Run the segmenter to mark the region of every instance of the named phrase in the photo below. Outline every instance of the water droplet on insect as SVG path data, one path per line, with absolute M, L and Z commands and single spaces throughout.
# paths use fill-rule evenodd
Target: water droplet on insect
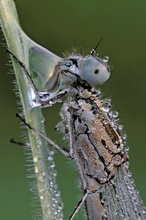
M 90 54 L 94 54 L 95 50 L 96 49 L 91 49 Z
M 118 128 L 121 132 L 123 129 L 123 125 L 119 125 Z
M 45 117 L 42 116 L 41 122 L 44 123 L 45 121 Z
M 117 111 L 113 111 L 113 117 L 114 119 L 118 117 L 119 113 Z
M 57 172 L 54 172 L 53 176 L 56 177 L 57 176 Z
M 43 170 L 42 172 L 42 176 L 45 177 L 46 175 L 46 174 Z
M 113 119 L 113 112 L 109 112 L 108 114 L 111 119 Z
M 55 166 L 55 164 L 53 164 L 49 167 L 54 168 Z
M 102 110 L 103 109 L 106 113 L 109 113 L 109 107 L 103 106 Z
M 60 192 L 57 192 L 56 195 L 56 197 L 60 197 Z
M 103 59 L 103 60 L 106 64 L 109 60 L 109 57 L 108 56 L 104 56 Z
M 58 99 L 57 101 L 58 103 L 62 103 L 62 99 Z
M 128 175 L 131 179 L 132 175 L 130 172 Z

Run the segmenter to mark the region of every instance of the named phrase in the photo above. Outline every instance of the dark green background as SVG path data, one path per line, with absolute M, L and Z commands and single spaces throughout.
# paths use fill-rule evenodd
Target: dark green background
M 70 51 L 75 47 L 82 51 L 89 52 L 96 44 L 101 37 L 104 38 L 98 49 L 101 55 L 109 55 L 110 59 L 110 63 L 113 68 L 111 79 L 101 87 L 106 97 L 111 96 L 114 105 L 114 109 L 119 111 L 120 115 L 120 119 L 128 136 L 127 144 L 130 146 L 130 168 L 133 174 L 134 180 L 142 198 L 146 202 L 146 100 L 146 1 L 126 0 L 121 1 L 113 0 L 106 0 L 102 1 L 94 0 L 89 1 L 81 0 L 59 0 L 30 0 L 16 0 L 16 3 L 22 27 L 31 38 L 53 52 L 61 56 L 63 51 Z M 24 166 L 26 163 L 22 148 L 14 145 L 9 144 L 10 137 L 15 137 L 19 139 L 21 133 L 20 126 L 20 122 L 15 118 L 15 114 L 18 110 L 16 102 L 16 97 L 13 90 L 14 86 L 11 82 L 13 81 L 15 75 L 8 75 L 10 67 L 6 65 L 9 59 L 8 59 L 4 49 L 1 44 L 0 49 L 0 112 L 0 123 L 1 127 L 0 134 L 0 219 L 5 220 L 29 220 L 33 219 L 32 215 L 31 200 L 31 194 L 28 188 L 29 181 L 26 177 L 27 173 Z M 62 198 L 65 205 L 65 220 L 71 212 L 79 197 L 75 171 L 73 166 L 64 158 L 57 153 L 55 158 L 58 171 L 57 179 L 59 187 L 62 193 Z M 47 127 L 51 127 L 49 134 L 53 140 L 61 143 L 60 137 L 53 129 L 59 117 L 57 117 L 59 106 L 56 106 L 49 110 L 45 109 L 44 111 Z M 1 42 L 4 42 L 2 34 L 0 33 Z

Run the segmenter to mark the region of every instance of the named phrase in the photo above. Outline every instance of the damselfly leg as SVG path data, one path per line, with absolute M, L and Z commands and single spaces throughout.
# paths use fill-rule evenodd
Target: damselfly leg
M 19 115 L 21 114 L 16 113 L 16 117 L 20 119 L 30 130 L 32 130 L 37 134 L 47 141 L 50 145 L 54 147 L 54 149 L 58 150 L 58 151 L 66 157 L 71 158 L 70 153 L 64 148 L 58 145 L 42 133 L 35 128 L 33 127 L 24 120 L 26 119 L 24 119 Z
M 15 144 L 21 146 L 28 146 L 26 144 L 15 140 L 14 138 L 11 138 L 10 143 Z
M 67 116 L 68 124 L 67 128 L 68 126 L 69 131 L 68 131 L 70 135 L 69 140 L 70 138 L 70 145 L 69 150 L 66 149 L 58 145 L 53 141 L 42 133 L 35 128 L 33 127 L 25 121 L 25 119 L 20 116 L 17 112 L 16 117 L 18 117 L 28 128 L 29 129 L 33 131 L 38 135 L 40 136 L 45 140 L 55 149 L 61 153 L 61 154 L 70 159 L 74 159 L 75 155 L 74 153 L 75 153 L 73 148 L 74 146 L 72 136 L 71 122 L 69 117 L 69 113 Z M 99 190 L 100 192 L 100 188 L 97 189 L 93 191 L 90 190 L 85 188 L 84 191 L 83 195 L 77 204 L 73 211 L 68 220 L 73 220 L 75 216 L 78 212 L 80 208 L 84 205 L 87 198 L 90 194 L 98 193 Z M 14 142 L 16 141 L 11 141 Z
M 45 107 L 53 104 L 57 102 L 57 100 L 61 99 L 62 98 L 67 94 L 67 90 L 65 89 L 57 93 L 53 96 L 50 97 L 50 95 L 48 91 L 44 92 L 39 92 L 36 87 L 26 67 L 23 62 L 18 59 L 7 47 L 7 52 L 18 62 L 24 73 L 27 77 L 27 78 L 36 97 L 36 102 L 40 104 L 40 106 L 44 106 Z

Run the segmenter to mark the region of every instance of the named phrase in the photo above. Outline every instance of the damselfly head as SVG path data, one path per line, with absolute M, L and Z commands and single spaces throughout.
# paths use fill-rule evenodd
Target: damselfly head
M 57 93 L 61 90 L 72 85 L 72 83 L 80 78 L 88 83 L 92 85 L 96 85 L 104 83 L 110 76 L 110 72 L 109 67 L 107 63 L 107 59 L 102 59 L 97 56 L 93 53 L 91 55 L 84 57 L 80 55 L 72 55 L 68 57 L 64 58 L 59 57 L 53 53 L 37 44 L 25 35 L 28 41 L 29 49 L 29 69 L 31 73 L 32 79 L 38 90 L 42 92 L 46 91 L 50 94 L 53 93 Z M 95 51 L 98 46 L 93 50 Z

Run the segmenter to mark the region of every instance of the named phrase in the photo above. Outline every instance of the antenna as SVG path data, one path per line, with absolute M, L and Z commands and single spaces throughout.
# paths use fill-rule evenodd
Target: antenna
M 103 37 L 101 37 L 101 38 L 98 42 L 94 49 L 92 49 L 90 54 L 91 54 L 92 57 L 95 53 L 98 47 L 103 39 Z

